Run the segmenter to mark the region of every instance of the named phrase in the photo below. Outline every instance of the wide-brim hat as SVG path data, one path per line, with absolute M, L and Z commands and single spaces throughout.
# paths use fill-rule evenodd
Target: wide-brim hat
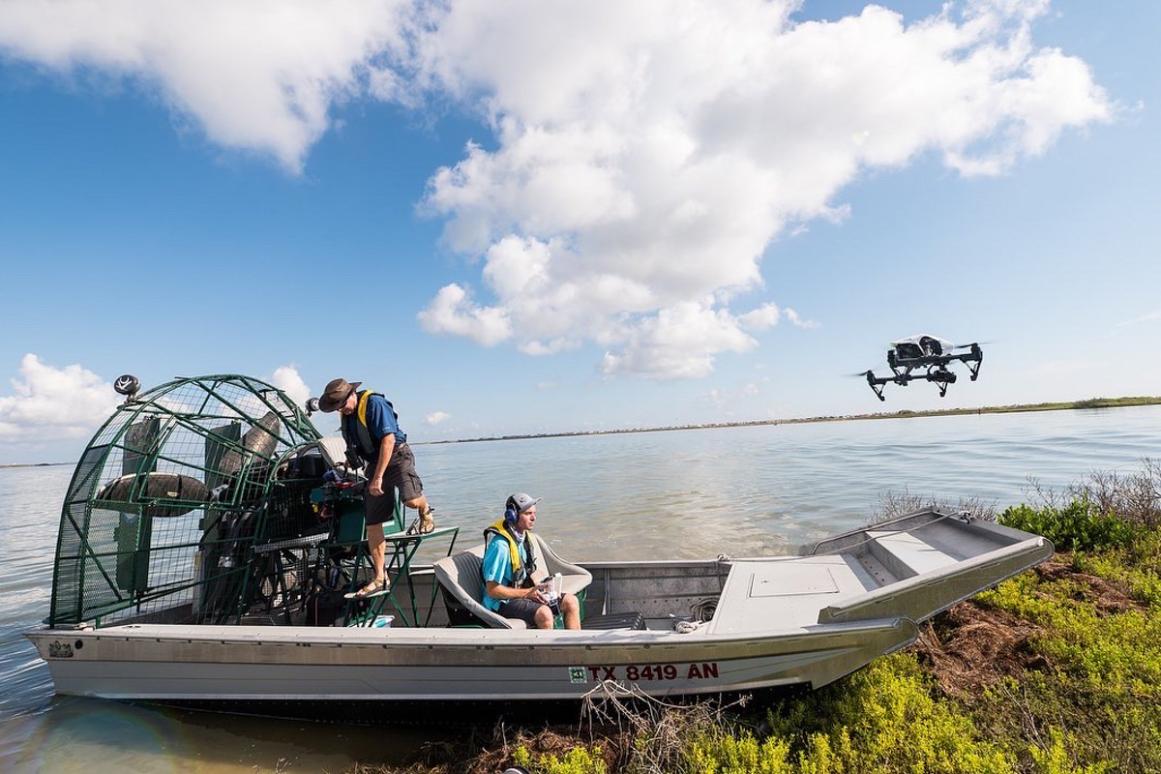
M 346 379 L 338 378 L 328 383 L 319 401 L 319 409 L 324 412 L 334 412 L 346 401 L 350 394 L 356 390 L 363 383 L 359 382 L 349 383 Z

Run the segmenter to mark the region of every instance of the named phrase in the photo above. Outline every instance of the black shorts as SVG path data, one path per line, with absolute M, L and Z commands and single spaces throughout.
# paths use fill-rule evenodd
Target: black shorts
M 539 608 L 544 607 L 542 603 L 536 602 L 526 598 L 519 598 L 510 600 L 501 605 L 499 612 L 503 617 L 512 619 L 523 620 L 529 628 L 535 628 L 535 615 Z
M 395 501 L 394 489 L 398 489 L 404 502 L 414 500 L 423 494 L 422 482 L 415 469 L 413 452 L 405 442 L 395 445 L 394 451 L 383 478 L 383 495 L 378 497 L 371 495 L 369 491 L 365 495 L 366 524 L 381 524 L 394 518 Z M 373 472 L 373 466 L 368 472 Z

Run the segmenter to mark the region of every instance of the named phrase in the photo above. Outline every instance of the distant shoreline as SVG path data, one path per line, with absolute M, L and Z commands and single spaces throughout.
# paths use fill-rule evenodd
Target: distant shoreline
M 412 445 L 439 445 L 533 439 L 594 436 L 765 426 L 851 421 L 967 415 L 1129 407 L 1136 406 L 1161 405 L 1161 396 L 1133 396 L 1117 398 L 1092 398 L 1078 401 L 1011 405 L 988 407 L 887 412 L 851 415 L 835 415 L 808 417 L 635 428 L 494 436 L 449 440 L 416 442 Z M 58 466 L 75 464 L 70 462 L 42 462 L 0 464 L 0 469 L 11 469 Z
M 1110 408 L 1134 406 L 1161 405 L 1161 396 L 1132 396 L 1117 398 L 1093 398 L 1076 401 L 1010 405 L 972 408 L 938 409 L 919 411 L 901 410 L 896 412 L 849 415 L 832 415 L 811 417 L 744 421 L 637 428 L 494 436 L 440 441 L 420 442 L 414 445 L 433 445 L 531 439 L 573 437 L 746 427 L 869 420 L 967 415 Z

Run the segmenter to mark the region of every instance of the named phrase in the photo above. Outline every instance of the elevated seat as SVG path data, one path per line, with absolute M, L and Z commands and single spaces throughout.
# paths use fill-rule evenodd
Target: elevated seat
M 434 566 L 435 577 L 439 583 L 452 625 L 480 624 L 492 628 L 523 629 L 527 626 L 522 620 L 508 619 L 486 608 L 482 599 L 483 590 L 482 561 L 486 544 L 481 544 L 437 561 Z M 533 540 L 537 559 L 537 570 L 533 574 L 533 580 L 540 583 L 558 573 L 562 574 L 562 585 L 565 592 L 578 595 L 592 583 L 592 575 L 586 569 L 560 558 L 536 533 L 528 532 L 529 538 Z

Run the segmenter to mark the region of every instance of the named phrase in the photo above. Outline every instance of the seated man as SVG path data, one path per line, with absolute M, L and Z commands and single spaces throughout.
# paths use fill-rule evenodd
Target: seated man
M 553 629 L 554 612 L 549 603 L 551 578 L 548 584 L 538 587 L 532 582 L 532 575 L 536 568 L 536 558 L 532 540 L 526 535 L 536 522 L 536 505 L 541 498 L 533 498 L 523 492 L 508 497 L 504 517 L 486 529 L 484 533 L 487 542 L 482 569 L 484 589 L 483 602 L 487 608 L 507 618 L 523 620 L 531 628 Z M 571 594 L 563 594 L 559 602 L 559 611 L 563 614 L 565 629 L 580 629 L 579 606 L 577 598 Z

